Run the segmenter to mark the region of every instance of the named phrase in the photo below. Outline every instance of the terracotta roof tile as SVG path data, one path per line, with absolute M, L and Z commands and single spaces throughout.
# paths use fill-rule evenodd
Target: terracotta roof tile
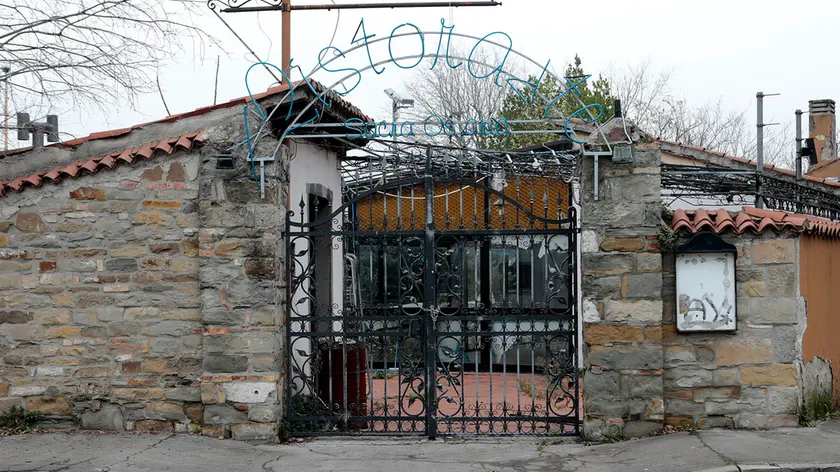
M 46 182 L 57 184 L 65 177 L 74 178 L 88 174 L 95 173 L 102 169 L 112 170 L 118 163 L 133 164 L 141 158 L 146 159 L 152 158 L 159 153 L 171 154 L 179 150 L 191 151 L 203 142 L 202 135 L 204 130 L 195 132 L 185 133 L 180 136 L 144 144 L 136 148 L 128 148 L 122 151 L 113 152 L 106 155 L 75 162 L 69 165 L 55 168 L 45 172 L 40 172 L 6 182 L 0 182 L 0 197 L 6 196 L 10 190 L 20 192 L 29 187 L 40 187 Z
M 741 211 L 737 212 L 734 216 L 724 209 L 713 210 L 701 209 L 687 211 L 680 208 L 674 212 L 670 226 L 673 231 L 682 231 L 690 233 L 709 231 L 719 234 L 731 231 L 737 234 L 743 234 L 747 232 L 760 233 L 771 230 L 777 232 L 788 230 L 796 232 L 820 235 L 830 237 L 840 237 L 840 223 L 808 215 L 796 214 L 750 207 L 744 207 Z
M 703 147 L 687 145 L 679 142 L 667 140 L 656 137 L 652 139 L 657 142 L 668 144 L 716 155 L 726 159 L 745 164 L 756 166 L 756 162 L 740 157 L 730 156 L 723 153 L 707 150 Z M 840 187 L 840 182 L 807 175 L 803 175 L 803 179 L 835 187 Z M 779 167 L 769 164 L 764 164 L 764 168 L 772 171 L 790 176 L 796 176 L 795 171 L 788 169 Z
M 212 111 L 250 103 L 251 97 L 246 96 L 233 99 L 227 102 L 201 107 L 192 111 L 171 115 L 161 119 L 135 125 L 131 127 L 97 132 L 92 133 L 88 136 L 52 144 L 44 147 L 74 148 L 91 140 L 105 139 L 122 136 L 149 125 L 171 122 L 194 116 L 202 115 Z M 366 121 L 374 120 L 365 114 L 358 108 L 332 91 L 328 91 L 326 97 L 333 102 L 335 108 L 344 112 L 350 116 L 358 117 Z M 254 100 L 259 100 L 273 96 L 287 93 L 289 89 L 288 83 L 280 86 L 271 87 L 264 92 L 258 93 L 253 95 Z M 34 149 L 30 146 L 11 150 L 0 153 L 0 159 L 27 152 Z M 309 79 L 314 89 L 320 93 L 326 90 L 325 86 L 316 81 Z M 303 81 L 297 81 L 295 85 L 296 90 L 301 88 L 308 89 Z M 168 144 L 178 144 L 174 141 Z

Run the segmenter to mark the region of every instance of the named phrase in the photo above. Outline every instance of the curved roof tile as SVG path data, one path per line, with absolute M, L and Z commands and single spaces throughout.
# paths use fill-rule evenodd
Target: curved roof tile
M 19 177 L 11 181 L 0 182 L 0 197 L 6 196 L 10 190 L 20 192 L 29 187 L 41 187 L 46 181 L 56 185 L 65 177 L 76 178 L 82 175 L 95 173 L 103 169 L 112 170 L 120 163 L 132 165 L 141 158 L 150 159 L 161 153 L 171 154 L 179 150 L 191 151 L 203 142 L 203 130 L 187 133 L 179 136 L 151 142 L 140 146 L 110 153 L 104 156 L 95 157 L 80 161 L 61 167 L 57 167 L 45 172 L 40 172 L 24 177 Z
M 675 210 L 670 226 L 673 231 L 684 231 L 690 233 L 709 231 L 719 234 L 731 231 L 737 234 L 743 234 L 748 231 L 758 234 L 768 231 L 780 232 L 786 230 L 829 237 L 840 237 L 840 222 L 835 222 L 821 218 L 800 214 L 795 214 L 750 207 L 744 207 L 741 211 L 737 211 L 734 215 L 723 209 L 712 210 L 700 209 L 687 211 L 682 209 Z

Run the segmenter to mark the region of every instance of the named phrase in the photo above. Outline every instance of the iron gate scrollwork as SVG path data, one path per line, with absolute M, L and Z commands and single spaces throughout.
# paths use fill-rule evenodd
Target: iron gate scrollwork
M 287 418 L 294 434 L 414 434 L 418 435 L 507 434 L 563 435 L 579 433 L 579 387 L 577 349 L 576 262 L 577 233 L 575 209 L 569 202 L 568 185 L 557 175 L 525 166 L 503 170 L 469 166 L 435 166 L 430 152 L 418 176 L 410 171 L 387 180 L 371 173 L 368 185 L 346 185 L 340 206 L 314 197 L 303 200 L 287 219 Z

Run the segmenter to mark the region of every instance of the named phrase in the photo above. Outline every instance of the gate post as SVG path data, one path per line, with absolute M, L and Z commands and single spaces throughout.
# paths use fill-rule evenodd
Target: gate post
M 283 334 L 281 312 L 285 296 L 281 281 L 284 270 L 281 230 L 286 220 L 285 176 L 289 174 L 287 153 L 278 153 L 278 162 L 265 168 L 265 199 L 261 195 L 261 188 L 252 180 L 247 151 L 238 150 L 234 169 L 217 169 L 215 159 L 205 159 L 200 173 L 198 247 L 202 319 L 202 357 L 201 398 L 203 405 L 203 435 L 263 442 L 277 442 L 283 394 Z
M 426 150 L 425 183 L 425 210 L 424 271 L 424 322 L 426 326 L 425 335 L 425 360 L 426 374 L 425 389 L 426 427 L 426 431 L 430 439 L 435 439 L 437 435 L 436 408 L 436 393 L 437 383 L 436 368 L 437 354 L 436 319 L 436 300 L 435 289 L 436 285 L 435 254 L 434 197 L 434 183 L 431 172 L 432 149 L 428 145 Z
M 582 177 L 582 314 L 585 345 L 583 386 L 584 394 L 584 435 L 593 439 L 644 436 L 662 427 L 664 419 L 662 326 L 662 265 L 657 239 L 661 226 L 661 199 L 660 152 L 655 145 L 637 143 L 633 147 L 633 160 L 624 164 L 601 158 L 597 174 L 592 157 L 584 158 Z M 598 200 L 593 199 L 593 189 L 598 189 Z M 597 187 L 592 184 L 596 175 L 599 180 Z

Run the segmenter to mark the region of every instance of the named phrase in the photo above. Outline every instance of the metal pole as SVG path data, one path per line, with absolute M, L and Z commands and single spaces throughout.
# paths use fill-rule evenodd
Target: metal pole
M 490 0 L 488 1 L 442 1 L 412 2 L 394 3 L 396 2 L 374 3 L 336 4 L 304 5 L 290 6 L 285 0 L 278 5 L 251 7 L 231 7 L 220 10 L 223 12 L 246 12 L 275 11 L 280 10 L 286 12 L 294 10 L 327 10 L 389 8 L 389 9 L 402 8 L 435 7 L 462 7 L 485 6 L 502 6 L 501 2 Z
M 764 96 L 763 92 L 759 92 L 756 94 L 757 102 L 757 144 L 756 142 L 757 150 L 757 170 L 756 188 L 757 192 L 756 199 L 756 204 L 757 208 L 763 208 L 764 204 L 761 194 L 760 179 L 760 175 L 763 174 L 764 167 L 763 130 L 763 100 Z
M 802 180 L 802 158 L 801 154 L 802 144 L 802 116 L 803 112 L 798 109 L 795 112 L 796 120 L 795 124 L 796 128 L 795 142 L 796 160 L 796 176 L 797 180 Z
M 398 114 L 399 110 L 397 101 L 392 98 L 392 130 L 395 130 L 395 126 L 398 118 Z M 397 154 L 397 134 L 395 131 L 393 137 L 393 145 L 395 154 Z
M 281 19 L 282 27 L 282 70 L 290 79 L 291 44 L 291 0 L 282 0 L 280 7 L 282 7 Z
M 425 313 L 423 319 L 426 325 L 425 352 L 425 360 L 426 374 L 425 385 L 426 431 L 429 439 L 435 439 L 437 435 L 436 406 L 437 402 L 436 397 L 437 380 L 436 376 L 437 354 L 436 320 L 437 320 L 435 286 L 436 288 L 435 253 L 434 193 L 434 182 L 431 172 L 432 146 L 426 146 L 426 164 L 424 179 L 426 216 L 424 250 L 424 303 Z

